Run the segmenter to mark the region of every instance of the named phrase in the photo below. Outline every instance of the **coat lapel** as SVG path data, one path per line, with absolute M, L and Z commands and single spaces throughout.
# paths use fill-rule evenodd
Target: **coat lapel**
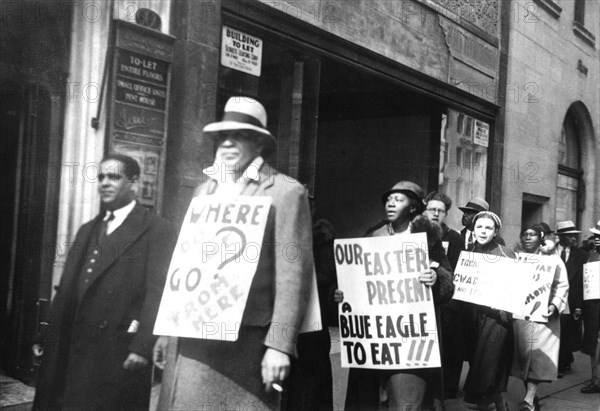
M 80 301 L 90 287 L 124 254 L 149 227 L 146 223 L 145 215 L 146 211 L 141 206 L 137 205 L 135 207 L 120 226 L 112 233 L 106 237 L 104 246 L 102 249 L 100 258 L 98 260 L 89 282 L 82 290 L 79 300 Z

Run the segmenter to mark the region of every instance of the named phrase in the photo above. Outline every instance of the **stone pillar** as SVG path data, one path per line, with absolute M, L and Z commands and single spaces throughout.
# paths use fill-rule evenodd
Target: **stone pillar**
M 163 215 L 178 225 L 183 218 L 195 188 L 202 179 L 202 169 L 208 166 L 213 160 L 213 146 L 202 141 L 201 129 L 208 123 L 216 120 L 217 85 L 220 53 L 219 49 L 221 30 L 221 1 L 176 0 L 172 4 L 172 33 L 177 39 L 175 43 L 175 58 L 172 68 L 171 95 L 169 116 L 166 170 Z

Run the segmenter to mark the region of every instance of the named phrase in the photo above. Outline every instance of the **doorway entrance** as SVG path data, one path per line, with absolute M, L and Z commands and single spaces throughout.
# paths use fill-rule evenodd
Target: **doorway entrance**
M 384 216 L 381 195 L 398 181 L 407 180 L 417 182 L 426 192 L 437 188 L 439 161 L 441 118 L 448 108 L 432 99 L 395 84 L 372 73 L 331 60 L 323 59 L 319 97 L 318 133 L 316 149 L 316 163 L 315 196 L 321 216 L 332 222 L 341 237 L 362 236 L 368 228 L 380 222 Z
M 34 371 L 31 345 L 37 330 L 38 304 L 43 271 L 53 263 L 54 252 L 44 255 L 45 248 L 43 242 L 48 216 L 45 215 L 47 186 L 52 176 L 48 175 L 49 157 L 50 95 L 37 85 L 26 85 L 10 82 L 0 84 L 0 119 L 2 138 L 0 149 L 0 181 L 2 196 L 0 200 L 0 217 L 1 221 L 0 240 L 0 367 L 12 375 L 26 382 L 31 380 Z

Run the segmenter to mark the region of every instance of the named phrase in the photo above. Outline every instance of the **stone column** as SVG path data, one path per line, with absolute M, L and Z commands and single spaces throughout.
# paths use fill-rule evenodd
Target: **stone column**
M 181 223 L 195 188 L 202 179 L 202 169 L 208 166 L 213 160 L 213 148 L 210 143 L 202 141 L 201 129 L 208 123 L 216 120 L 217 86 L 220 54 L 221 16 L 221 1 L 178 0 L 173 2 L 172 15 L 173 20 L 172 33 L 177 39 L 175 43 L 175 60 L 172 67 L 171 96 L 168 131 L 167 158 L 163 212 L 164 216 L 177 224 Z

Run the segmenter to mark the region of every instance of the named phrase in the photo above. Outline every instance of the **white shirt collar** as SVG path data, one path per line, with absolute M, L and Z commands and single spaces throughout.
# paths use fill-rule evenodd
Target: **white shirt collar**
M 107 211 L 103 219 L 105 221 L 109 219 L 112 212 L 114 218 L 108 223 L 107 230 L 107 235 L 110 234 L 120 226 L 131 212 L 134 208 L 136 204 L 136 200 L 132 200 L 129 204 L 116 210 L 111 211 Z

